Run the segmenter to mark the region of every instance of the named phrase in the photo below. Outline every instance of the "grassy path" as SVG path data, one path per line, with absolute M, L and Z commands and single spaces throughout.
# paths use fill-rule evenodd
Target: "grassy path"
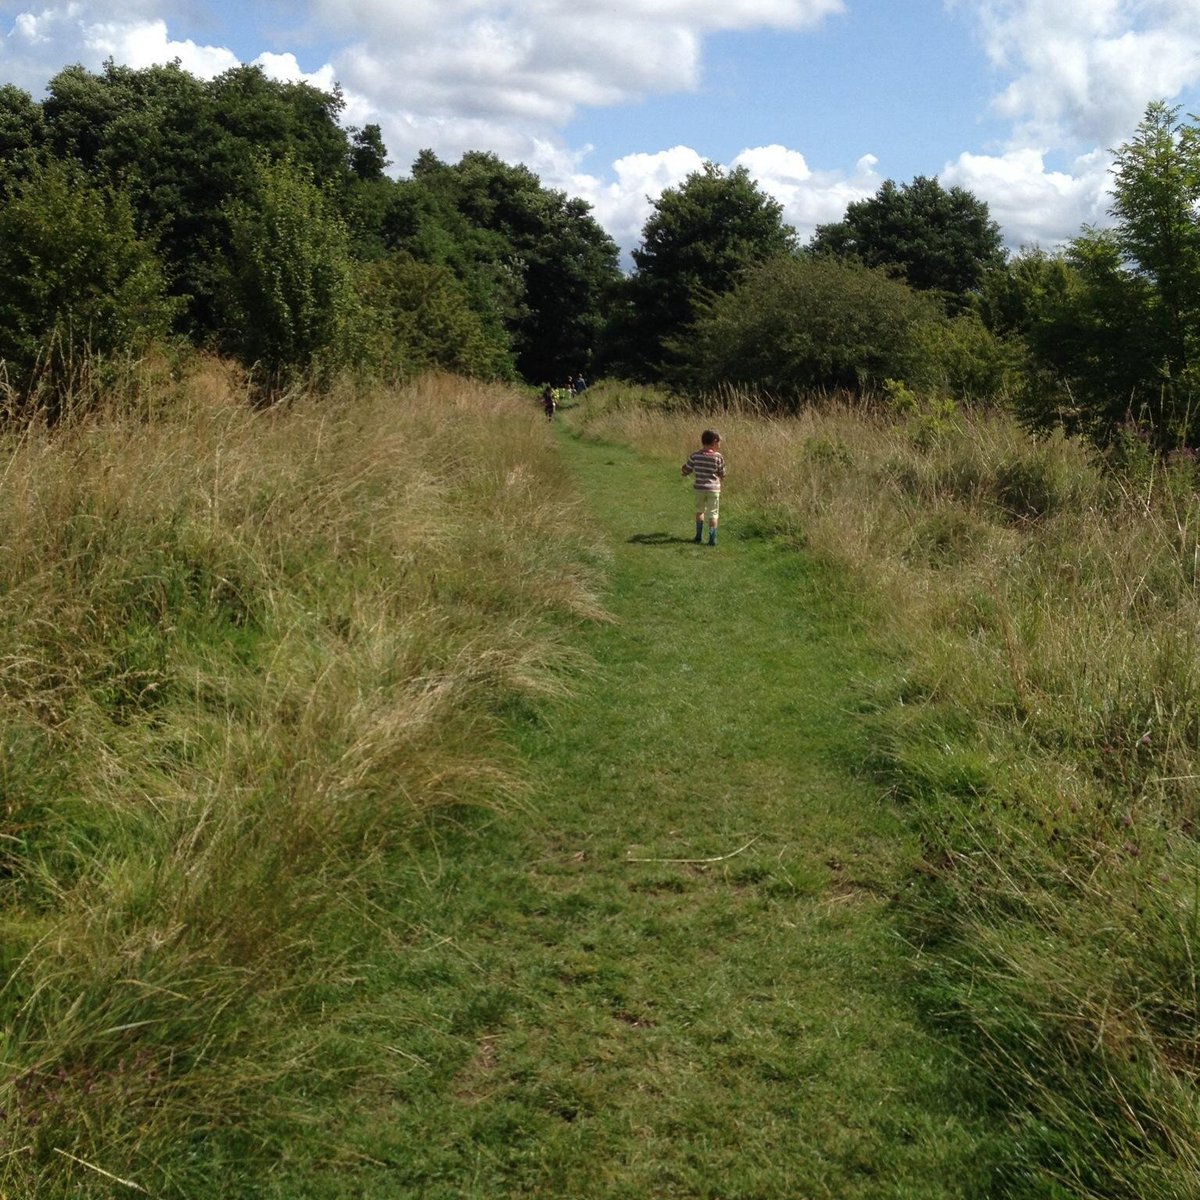
M 668 466 L 563 434 L 563 447 L 594 518 L 596 541 L 613 549 L 611 625 L 594 628 L 585 647 L 600 665 L 579 696 L 524 724 L 518 740 L 536 775 L 528 811 L 425 846 L 386 905 L 409 916 L 409 936 L 383 984 L 403 999 L 402 1011 L 347 1020 L 346 1036 L 370 1035 L 393 1048 L 335 1134 L 339 1149 L 322 1168 L 284 1169 L 277 1195 L 327 1197 L 919 1197 L 923 1200 L 986 1194 L 984 1137 L 972 1119 L 967 1070 L 924 1032 L 904 991 L 906 949 L 892 927 L 888 904 L 917 850 L 900 817 L 856 771 L 864 735 L 852 715 L 854 678 L 873 669 L 850 597 L 836 595 L 799 555 L 738 536 L 735 446 L 720 547 L 689 544 L 688 488 Z

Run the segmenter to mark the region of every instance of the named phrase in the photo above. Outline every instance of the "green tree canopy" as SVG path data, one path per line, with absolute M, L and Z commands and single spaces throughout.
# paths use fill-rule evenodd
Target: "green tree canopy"
M 679 357 L 687 363 L 686 382 L 700 391 L 730 384 L 764 393 L 785 407 L 796 407 L 815 392 L 831 390 L 867 391 L 879 387 L 886 378 L 916 381 L 922 370 L 919 333 L 926 324 L 944 320 L 937 305 L 885 272 L 851 261 L 781 255 L 748 268 L 737 287 L 714 299 L 680 340 Z
M 1005 263 L 987 272 L 982 283 L 977 304 L 980 316 L 993 331 L 1006 335 L 1040 336 L 1039 331 L 1059 314 L 1078 281 L 1078 274 L 1065 254 L 1048 252 L 1037 246 L 1024 248 Z
M 994 327 L 1008 325 L 1027 339 L 1037 369 L 1022 404 L 1024 418 L 1036 425 L 1062 424 L 1105 443 L 1130 418 L 1144 423 L 1161 449 L 1200 442 L 1200 127 L 1179 122 L 1179 109 L 1152 102 L 1132 139 L 1114 151 L 1113 228 L 1084 230 L 1063 255 L 1025 254 L 985 285 L 981 311 Z
M 644 227 L 641 245 L 633 251 L 635 270 L 626 288 L 623 328 L 617 329 L 613 356 L 632 373 L 648 378 L 672 373 L 670 342 L 680 337 L 708 302 L 734 288 L 745 271 L 758 263 L 795 250 L 795 232 L 783 222 L 781 205 L 761 191 L 744 167 L 728 172 L 709 162 L 677 187 L 663 191 Z
M 380 126 L 376 124 L 369 124 L 363 128 L 350 130 L 350 139 L 351 143 L 349 164 L 351 172 L 356 178 L 367 181 L 383 179 L 386 168 L 389 164 Z
M 1146 412 L 1166 441 L 1198 440 L 1200 433 L 1200 323 L 1200 125 L 1179 123 L 1179 109 L 1159 101 L 1150 105 L 1132 140 L 1116 150 L 1113 213 L 1117 223 L 1115 237 L 1124 265 L 1147 284 L 1151 293 L 1143 334 L 1153 344 L 1158 388 L 1146 388 Z
M 433 367 L 477 378 L 515 378 L 515 370 L 506 336 L 485 323 L 471 305 L 463 285 L 447 267 L 418 262 L 402 251 L 364 265 L 360 270 L 362 293 L 369 312 L 370 332 L 368 351 L 371 363 L 386 378 L 403 378 Z
M 113 355 L 136 351 L 168 331 L 173 308 L 165 298 L 160 264 L 152 249 L 137 237 L 132 209 L 125 195 L 93 183 L 76 164 L 53 162 L 30 170 L 0 207 L 0 368 L 8 388 L 22 401 L 34 394 L 53 412 L 77 382 L 80 370 Z
M 943 188 L 936 178 L 918 176 L 908 185 L 886 181 L 875 196 L 849 205 L 842 222 L 818 226 L 808 246 L 813 253 L 855 258 L 869 266 L 899 269 L 912 287 L 944 294 L 953 308 L 962 308 L 964 298 L 979 289 L 986 272 L 1004 261 L 1000 228 L 990 217 L 986 204 L 961 187 Z
M 55 75 L 41 104 L 13 86 L 0 88 L 0 201 L 42 161 L 68 163 L 94 188 L 125 197 L 139 246 L 157 250 L 176 317 L 175 331 L 202 345 L 221 345 L 277 374 L 296 353 L 295 367 L 327 361 L 308 292 L 341 284 L 298 281 L 323 256 L 340 263 L 334 274 L 363 262 L 389 262 L 388 282 L 371 291 L 380 301 L 398 305 L 382 324 L 410 322 L 434 280 L 446 313 L 464 299 L 476 317 L 488 352 L 465 355 L 491 373 L 515 359 L 521 375 L 539 381 L 591 368 L 611 295 L 620 281 L 616 247 L 583 201 L 544 187 L 530 169 L 475 151 L 451 166 L 427 151 L 418 157 L 409 180 L 388 179 L 386 151 L 378 125 L 343 130 L 341 92 L 269 79 L 258 67 L 238 66 L 211 80 L 199 80 L 176 63 L 134 70 L 108 61 L 98 73 L 76 64 Z M 317 224 L 307 239 L 278 206 L 288 171 L 321 194 L 319 213 L 303 186 L 293 194 L 301 213 L 312 213 Z M 445 274 L 398 267 L 397 253 L 450 273 L 458 284 L 447 291 Z M 271 267 L 262 256 L 266 246 L 285 254 L 291 244 L 296 258 Z M 261 320 L 250 302 L 257 287 L 267 308 Z M 412 285 L 417 294 L 401 298 L 398 289 Z M 458 314 L 437 327 L 457 328 Z M 284 164 L 278 179 L 269 169 Z
M 427 150 L 414 163 L 411 181 L 387 215 L 393 234 L 387 239 L 388 249 L 405 249 L 419 259 L 450 266 L 463 281 L 480 312 L 495 315 L 509 332 L 520 374 L 529 381 L 561 378 L 568 372 L 588 370 L 603 321 L 606 298 L 619 278 L 616 244 L 592 217 L 587 203 L 543 186 L 537 176 L 524 166 L 506 164 L 492 153 L 468 152 L 455 166 L 444 163 Z
M 287 162 L 259 162 L 252 198 L 231 203 L 229 214 L 233 258 L 223 324 L 224 344 L 246 364 L 259 368 L 269 389 L 285 383 L 294 374 L 322 377 L 355 360 L 362 349 L 363 323 L 347 229 L 327 196 L 306 171 Z
M 238 66 L 210 81 L 199 80 L 176 63 L 137 70 L 108 62 L 98 75 L 79 65 L 66 68 L 52 79 L 42 108 L 47 146 L 54 158 L 77 161 L 102 183 L 129 191 L 141 235 L 158 243 L 173 293 L 186 300 L 186 331 L 199 341 L 217 330 L 219 294 L 225 285 L 231 242 L 226 216 L 231 202 L 249 197 L 256 185 L 259 160 L 290 161 L 324 184 L 344 191 L 351 179 L 349 138 L 337 122 L 343 106 L 339 92 L 326 93 L 307 84 L 270 80 L 259 67 Z
M 9 84 L 0 85 L 0 196 L 4 193 L 6 180 L 19 177 L 22 165 L 31 163 L 30 155 L 43 145 L 45 138 L 45 124 L 41 108 L 28 92 Z

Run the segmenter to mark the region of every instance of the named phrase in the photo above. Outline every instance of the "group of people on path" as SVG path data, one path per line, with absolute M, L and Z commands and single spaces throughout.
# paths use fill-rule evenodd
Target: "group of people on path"
M 578 373 L 574 376 L 568 376 L 565 383 L 562 387 L 554 388 L 549 382 L 544 385 L 541 396 L 542 405 L 548 420 L 552 420 L 559 405 L 566 402 L 570 397 L 581 394 L 587 389 L 587 383 L 582 373 Z

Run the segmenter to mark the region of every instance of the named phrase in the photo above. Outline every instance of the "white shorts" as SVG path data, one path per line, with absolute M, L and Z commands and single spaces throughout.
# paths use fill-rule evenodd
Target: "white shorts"
M 710 520 L 718 520 L 719 510 L 720 492 L 694 489 L 694 505 L 692 511 L 696 514 L 703 514 L 704 518 Z

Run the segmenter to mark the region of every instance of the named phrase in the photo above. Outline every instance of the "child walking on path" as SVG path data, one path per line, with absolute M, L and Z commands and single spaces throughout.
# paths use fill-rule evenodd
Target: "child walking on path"
M 721 483 L 726 474 L 726 463 L 720 451 L 721 440 L 718 432 L 706 429 L 701 436 L 702 448 L 690 454 L 682 466 L 682 476 L 693 476 L 694 483 L 696 532 L 693 541 L 698 544 L 702 543 L 705 521 L 709 524 L 708 545 L 716 546 L 719 515 Z

